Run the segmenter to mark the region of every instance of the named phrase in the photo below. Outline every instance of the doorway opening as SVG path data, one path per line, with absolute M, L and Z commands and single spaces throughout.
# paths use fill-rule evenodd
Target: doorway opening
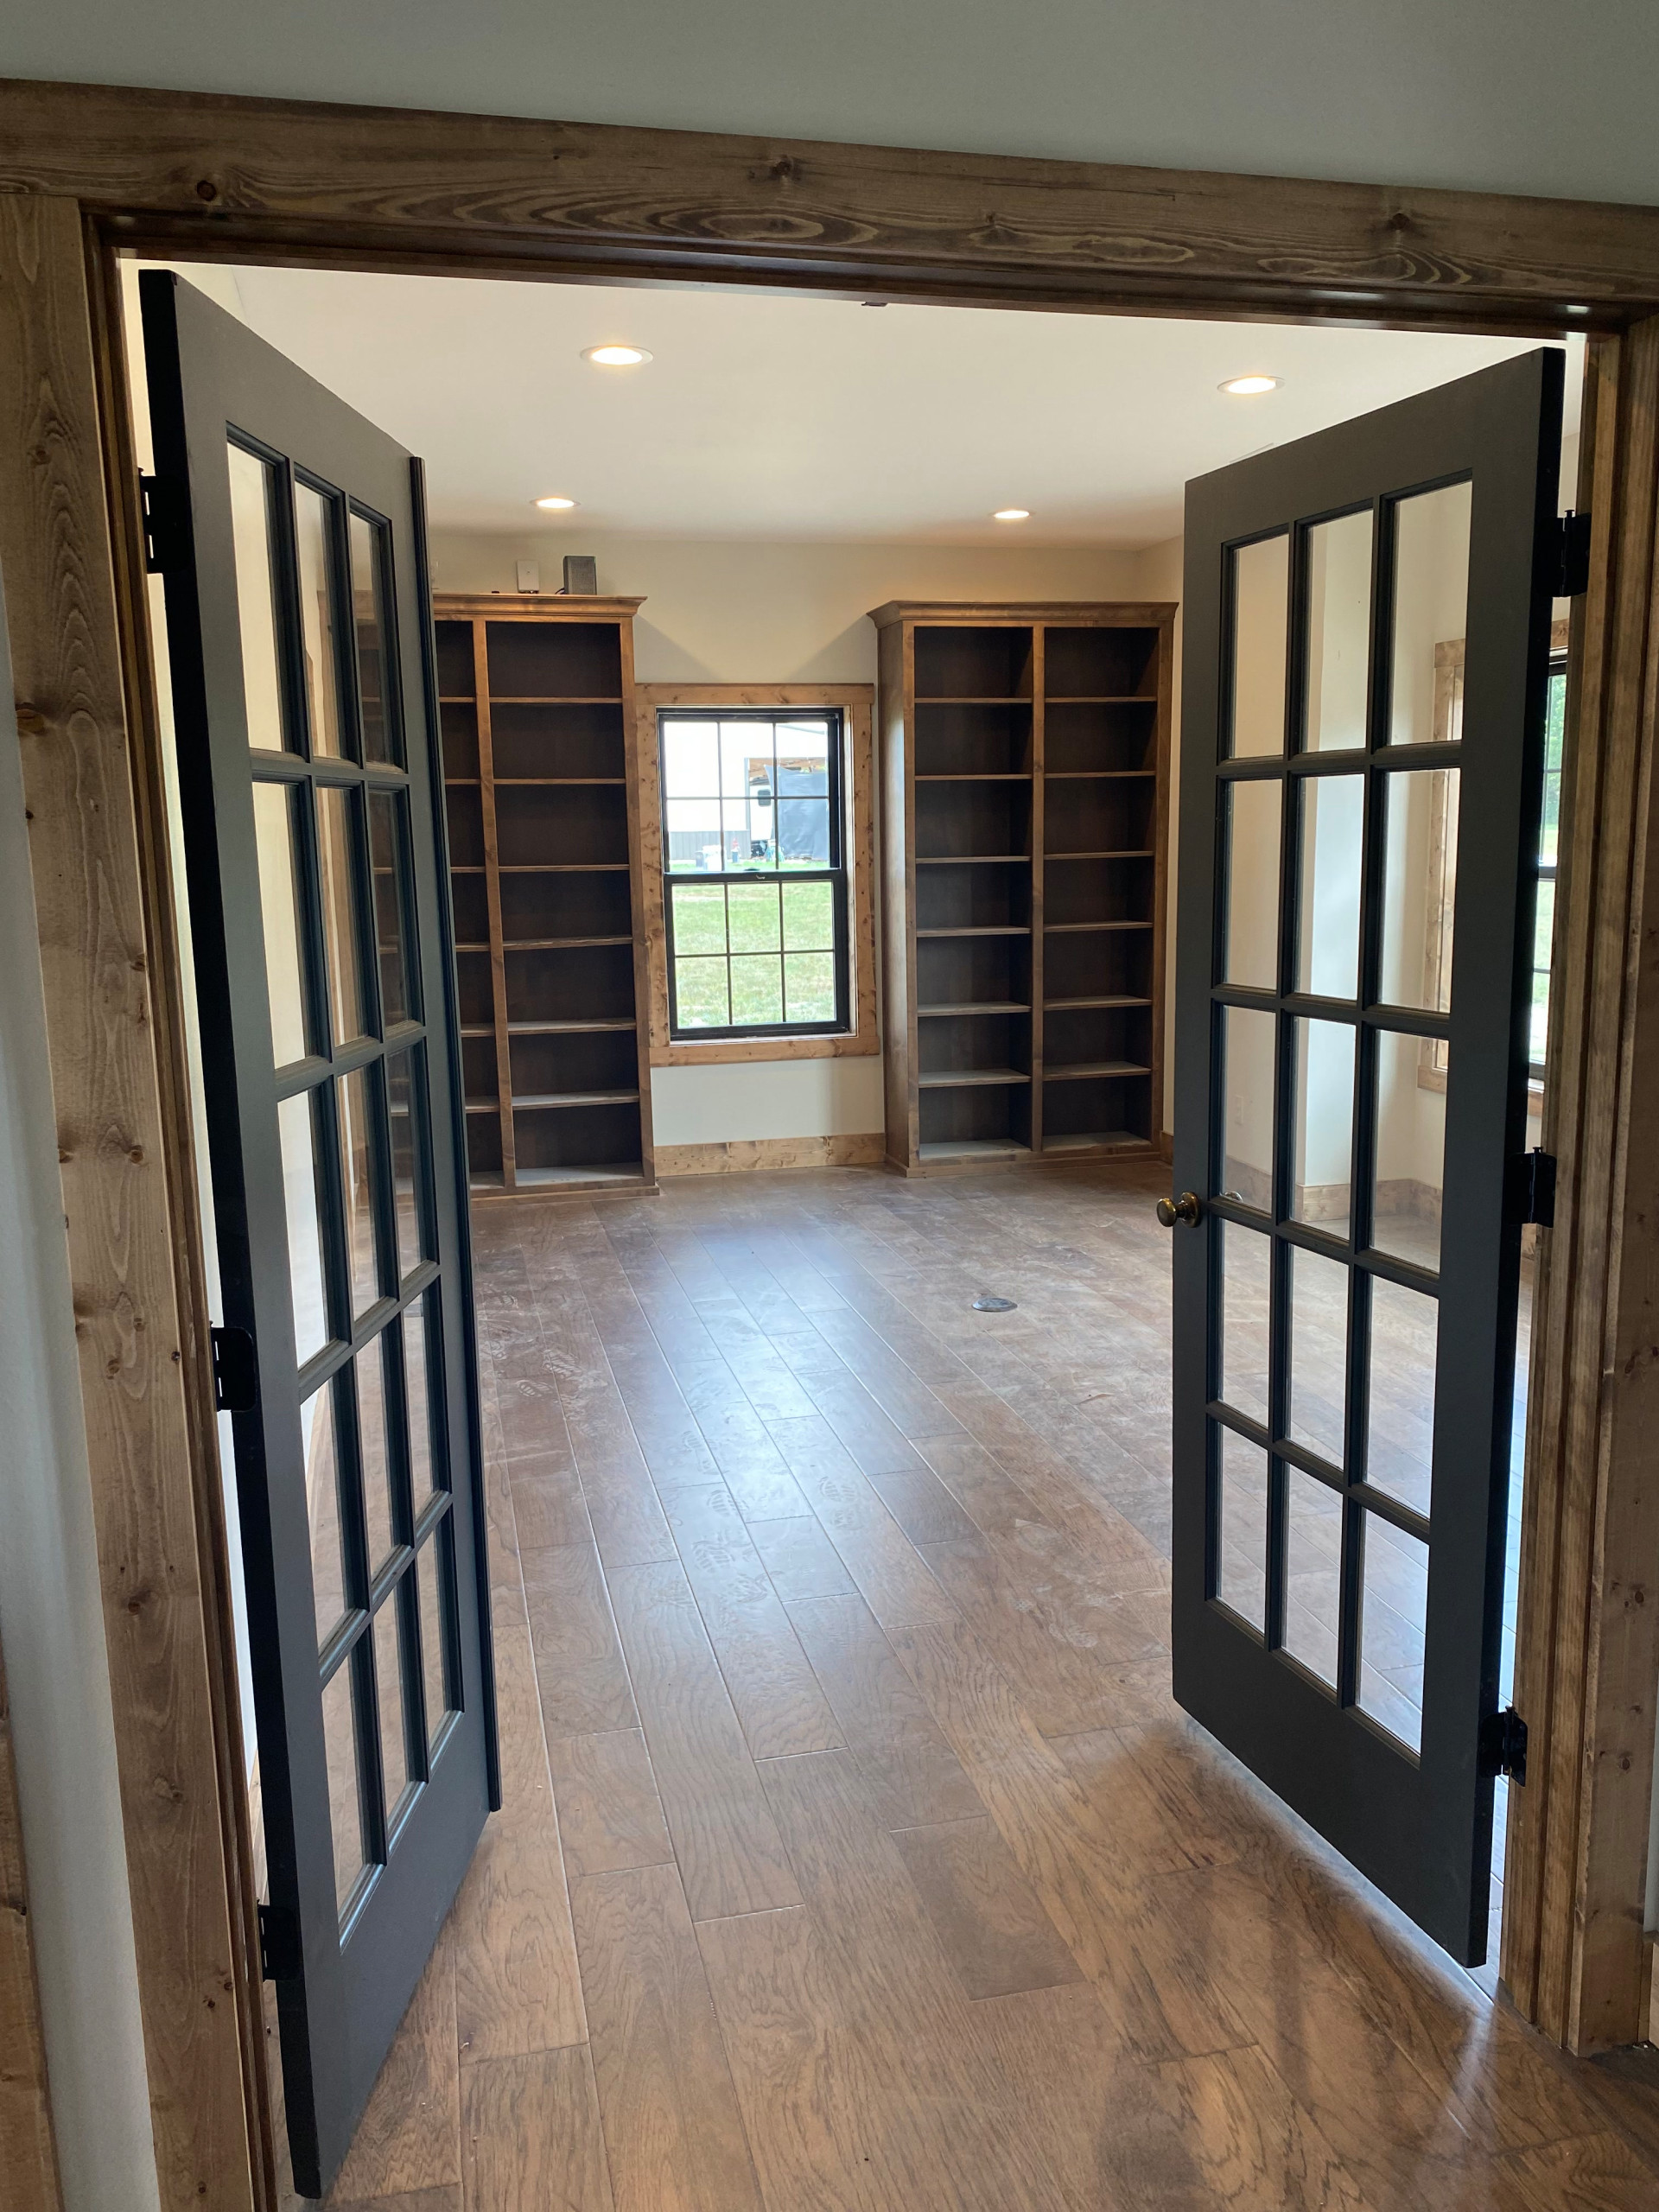
M 632 1940 L 671 1941 L 709 1978 L 738 2101 L 726 2148 L 764 2158 L 745 2110 L 733 1923 L 809 1908 L 802 1870 L 848 1789 L 907 1871 L 906 1926 L 944 1953 L 967 2004 L 1059 1988 L 1106 1969 L 1014 1847 L 988 1766 L 977 1780 L 945 1644 L 971 1641 L 1043 1745 L 1058 1802 L 1100 1808 L 1152 1782 L 1192 1802 L 1188 1740 L 1164 1742 L 1135 1778 L 1114 1767 L 1124 1738 L 1157 1724 L 1171 1509 L 1157 1356 L 1167 1247 L 1151 1224 L 1174 1078 L 1151 1042 L 1172 994 L 1169 817 L 1181 764 L 1065 768 L 1064 747 L 1135 742 L 1097 708 L 1178 705 L 1138 668 L 1034 691 L 1020 649 L 915 690 L 951 801 L 912 851 L 915 932 L 941 975 L 918 1081 L 937 1145 L 1007 1151 L 1035 1071 L 1009 940 L 1053 931 L 1052 975 L 1084 956 L 1058 943 L 1133 925 L 1160 938 L 1134 989 L 1116 976 L 1035 995 L 1077 1045 L 1040 1090 L 1055 1135 L 1128 1136 L 1113 1162 L 1025 1178 L 1004 1168 L 900 1185 L 873 1172 L 892 1154 L 877 950 L 907 926 L 882 878 L 888 794 L 858 732 L 885 680 L 870 611 L 905 607 L 917 660 L 935 632 L 1007 642 L 1012 606 L 1094 648 L 1117 638 L 1065 609 L 1179 607 L 1181 488 L 1189 479 L 1530 350 L 1502 340 L 1108 321 L 721 295 L 223 266 L 181 272 L 268 344 L 426 461 L 467 1151 L 472 1171 L 506 1767 L 531 1810 L 487 1834 L 472 1892 L 524 1889 L 559 1985 L 513 2062 L 564 2053 L 615 2162 L 628 2091 L 615 2048 L 569 2032 Z M 467 1977 L 511 1976 L 512 1916 L 464 1891 L 477 1956 L 452 1950 L 423 1984 L 339 2186 L 354 2202 L 406 2188 L 409 2048 L 453 2041 L 455 2109 L 485 2091 L 465 2026 Z M 1458 826 L 1430 773 L 1411 961 L 1430 989 Z M 986 1980 L 947 1925 L 978 1880 L 1035 1916 Z M 1020 873 L 1034 846 L 1020 745 L 1039 702 L 1052 747 L 1042 918 Z M 1401 1630 L 1385 1686 L 1404 1711 L 1421 1693 L 1421 1629 L 1406 1569 L 1377 1605 Z M 1095 781 L 1145 774 L 1166 810 L 1123 829 Z M 1440 1217 L 1434 1178 L 1403 1173 L 1400 1235 L 1423 1239 Z M 1432 1119 L 1447 1076 L 1425 1037 L 1401 1094 Z M 1309 1514 L 1306 1637 L 1318 1643 L 1331 1559 Z M 1458 713 L 1457 625 L 1444 622 L 1445 672 L 1430 711 Z M 1017 1320 L 970 1321 L 969 1289 L 1014 1295 Z M 829 1170 L 822 1183 L 746 1182 L 743 1167 Z M 1525 1360 L 1518 1354 L 1511 1522 L 1516 1530 Z M 811 1942 L 843 1940 L 826 1890 Z M 1268 391 L 1222 389 L 1269 360 Z M 1340 1182 L 1304 1162 L 1305 1194 Z

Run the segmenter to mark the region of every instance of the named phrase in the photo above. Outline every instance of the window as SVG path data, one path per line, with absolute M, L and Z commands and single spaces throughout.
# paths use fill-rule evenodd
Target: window
M 845 721 L 839 708 L 714 712 L 664 709 L 658 715 L 662 858 L 670 1035 L 675 1040 L 826 1035 L 849 1029 L 848 874 L 845 855 Z

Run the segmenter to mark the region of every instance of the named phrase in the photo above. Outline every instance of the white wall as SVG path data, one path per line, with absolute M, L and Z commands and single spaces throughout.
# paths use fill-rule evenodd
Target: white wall
M 59 1169 L 21 766 L 15 721 L 8 712 L 0 731 L 0 941 L 9 950 L 0 967 L 0 1609 L 51 2096 L 67 2212 L 141 2211 L 158 2204 L 107 1668 Z M 0 607 L 0 696 L 11 696 L 10 659 Z
M 495 537 L 433 533 L 434 588 L 476 592 L 513 589 L 516 561 L 537 560 L 544 591 L 557 588 L 563 552 L 578 549 L 597 556 L 601 590 L 646 596 L 635 626 L 637 676 L 641 682 L 874 683 L 876 674 L 876 633 L 867 613 L 889 599 L 1094 599 L 1143 596 L 1143 556 L 1073 550 L 681 541 L 607 537 L 567 531 Z M 884 1125 L 880 1056 L 656 1069 L 651 1082 L 655 1138 L 658 1146 L 874 1132 Z
M 1648 0 L 1610 0 L 1568 11 L 1554 0 L 613 0 L 605 7 L 547 6 L 543 0 L 479 0 L 460 10 L 444 0 L 285 0 L 278 10 L 245 0 L 77 0 L 68 7 L 17 10 L 7 22 L 4 68 L 14 74 L 956 149 L 1650 201 L 1659 200 L 1659 144 L 1651 128 L 1651 86 L 1659 71 L 1659 13 Z

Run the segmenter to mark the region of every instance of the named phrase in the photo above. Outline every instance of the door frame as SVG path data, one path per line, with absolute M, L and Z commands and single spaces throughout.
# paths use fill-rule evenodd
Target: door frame
M 1521 1589 L 1517 1702 L 1531 1726 L 1529 1786 L 1512 1793 L 1503 1974 L 1523 2013 L 1567 2048 L 1589 2051 L 1646 2032 L 1650 1973 L 1640 1911 L 1652 1770 L 1659 1611 L 1621 1562 L 1659 1553 L 1659 1486 L 1643 1480 L 1659 1364 L 1643 1357 L 1659 1299 L 1659 1218 L 1626 1169 L 1633 1151 L 1659 1135 L 1659 208 L 22 81 L 0 81 L 0 565 L 9 610 L 162 2204 L 261 2211 L 275 2202 L 256 1938 L 158 730 L 130 439 L 117 260 L 162 257 L 622 283 L 702 282 L 836 296 L 1591 339 L 1578 505 L 1592 512 L 1590 590 L 1573 604 L 1555 969 L 1561 1012 L 1546 1084 L 1543 1141 L 1559 1160 L 1555 1227 L 1539 1240 Z

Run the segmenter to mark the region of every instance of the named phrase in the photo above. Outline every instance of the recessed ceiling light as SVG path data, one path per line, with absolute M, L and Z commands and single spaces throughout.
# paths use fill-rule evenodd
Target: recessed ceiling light
M 1222 382 L 1219 388 L 1224 393 L 1234 396 L 1248 396 L 1262 394 L 1277 388 L 1281 381 L 1277 377 L 1254 372 Z
M 537 499 L 534 503 L 537 508 L 547 511 L 564 511 L 575 509 L 578 503 L 571 498 L 560 495 L 549 495 Z
M 649 362 L 653 357 L 649 351 L 633 345 L 623 343 L 611 343 L 584 349 L 582 358 L 595 365 L 608 367 L 630 367 Z
M 1030 511 L 1010 507 L 995 512 L 992 518 L 1003 523 L 1020 522 L 1030 518 Z

